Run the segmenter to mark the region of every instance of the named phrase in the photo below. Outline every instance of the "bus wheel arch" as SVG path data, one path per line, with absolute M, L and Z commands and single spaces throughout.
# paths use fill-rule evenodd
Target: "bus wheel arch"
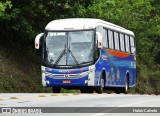
M 104 82 L 103 85 L 104 85 L 103 90 L 105 86 L 106 83 L 106 71 L 104 69 L 102 73 L 101 79 L 103 79 L 103 81 Z M 102 84 L 102 83 L 101 83 Z
M 101 74 L 100 81 L 100 86 L 96 87 L 95 91 L 99 94 L 102 94 L 104 90 L 106 82 L 106 71 L 104 69 Z

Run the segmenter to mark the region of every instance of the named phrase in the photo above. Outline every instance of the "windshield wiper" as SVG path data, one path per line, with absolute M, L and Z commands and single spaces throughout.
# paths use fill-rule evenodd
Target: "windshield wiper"
M 62 51 L 58 57 L 54 64 L 54 66 L 57 65 L 63 56 L 65 53 L 66 55 L 66 43 L 65 45 L 65 49 L 63 50 Z
M 68 50 L 71 55 L 73 58 L 77 66 L 79 67 L 78 61 L 77 60 L 70 49 L 70 44 Z

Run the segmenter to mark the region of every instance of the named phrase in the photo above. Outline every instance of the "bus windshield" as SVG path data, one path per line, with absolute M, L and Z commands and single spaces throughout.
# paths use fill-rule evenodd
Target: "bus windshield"
M 94 44 L 94 31 L 92 30 L 87 30 L 89 31 L 84 31 L 60 32 L 48 32 L 45 39 L 44 50 L 43 61 L 47 63 L 48 65 L 63 66 L 78 66 L 87 64 L 93 62 L 93 56 L 94 48 L 93 50 Z

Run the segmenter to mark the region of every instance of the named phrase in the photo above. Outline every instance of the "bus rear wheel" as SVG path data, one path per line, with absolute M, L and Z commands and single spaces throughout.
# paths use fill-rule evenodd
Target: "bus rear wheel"
M 61 89 L 61 87 L 52 87 L 52 92 L 55 93 L 60 93 Z
M 127 74 L 126 82 L 125 83 L 125 87 L 123 89 L 123 93 L 128 94 L 129 86 L 129 78 Z

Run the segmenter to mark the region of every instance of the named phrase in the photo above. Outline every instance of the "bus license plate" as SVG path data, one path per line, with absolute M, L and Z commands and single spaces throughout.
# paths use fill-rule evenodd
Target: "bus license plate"
M 71 83 L 71 81 L 69 80 L 63 80 L 64 85 L 66 83 Z

